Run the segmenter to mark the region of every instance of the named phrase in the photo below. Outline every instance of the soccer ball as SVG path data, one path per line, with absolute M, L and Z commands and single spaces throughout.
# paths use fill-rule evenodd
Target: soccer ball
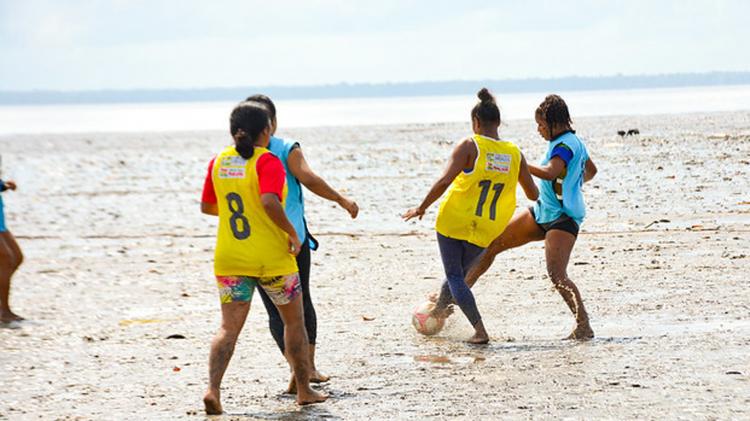
M 436 318 L 431 315 L 432 310 L 435 308 L 435 303 L 431 302 L 426 302 L 417 306 L 412 313 L 412 324 L 419 333 L 430 336 L 438 333 L 443 327 L 445 322 L 445 318 Z

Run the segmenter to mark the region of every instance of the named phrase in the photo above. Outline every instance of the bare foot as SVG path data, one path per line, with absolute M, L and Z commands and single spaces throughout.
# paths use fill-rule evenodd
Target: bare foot
M 4 312 L 0 312 L 0 322 L 5 323 L 10 323 L 16 321 L 21 321 L 25 320 L 23 317 L 19 316 L 14 313 L 10 311 L 2 311 Z
M 436 307 L 431 313 L 431 316 L 438 318 L 446 319 L 451 316 L 454 312 L 454 308 L 453 305 L 449 305 L 446 307 L 441 309 Z
M 223 410 L 220 401 L 218 393 L 214 394 L 210 391 L 206 393 L 203 399 L 205 408 L 206 415 L 218 415 L 223 413 Z
M 297 394 L 297 405 L 306 405 L 318 403 L 323 402 L 328 399 L 328 395 L 320 392 L 315 391 L 308 387 L 307 390 L 299 390 Z
M 310 377 L 310 382 L 313 383 L 324 383 L 329 381 L 331 376 L 327 376 L 320 373 L 316 368 L 312 373 Z
M 289 382 L 289 384 L 285 392 L 283 393 L 288 394 L 292 394 L 292 395 L 297 393 L 297 390 L 296 379 L 293 372 L 291 374 L 291 378 Z
M 485 334 L 475 333 L 472 337 L 467 340 L 467 342 L 471 344 L 480 345 L 487 344 L 489 341 L 489 337 Z
M 578 325 L 565 340 L 579 340 L 583 341 L 592 339 L 594 337 L 594 333 L 588 322 Z

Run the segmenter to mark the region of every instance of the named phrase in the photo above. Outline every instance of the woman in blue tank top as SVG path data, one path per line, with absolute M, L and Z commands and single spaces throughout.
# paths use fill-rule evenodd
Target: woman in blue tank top
M 535 111 L 538 132 L 548 143 L 548 150 L 540 165 L 527 164 L 531 174 L 540 179 L 540 197 L 534 207 L 517 212 L 513 217 L 503 233 L 494 240 L 467 273 L 465 280 L 470 287 L 491 266 L 496 255 L 506 250 L 518 247 L 533 241 L 544 241 L 548 275 L 574 316 L 576 325 L 567 339 L 591 339 L 594 335 L 579 290 L 567 274 L 568 262 L 585 214 L 585 205 L 581 189 L 584 182 L 591 180 L 595 176 L 597 169 L 590 157 L 583 141 L 575 135 L 566 103 L 558 95 L 548 95 Z M 436 308 L 438 315 L 445 310 Z
M 316 250 L 318 245 L 307 229 L 304 213 L 303 185 L 316 195 L 337 203 L 350 214 L 351 218 L 357 218 L 358 206 L 355 202 L 340 194 L 309 168 L 298 142 L 274 136 L 277 126 L 275 105 L 268 96 L 257 94 L 249 97 L 245 100 L 263 104 L 268 110 L 271 118 L 272 134 L 268 149 L 281 160 L 285 169 L 288 192 L 285 207 L 286 214 L 299 236 L 302 244 L 297 260 L 301 285 L 303 292 L 303 305 L 306 330 L 310 346 L 311 370 L 310 382 L 316 383 L 327 382 L 329 378 L 318 371 L 315 364 L 315 346 L 317 338 L 317 316 L 312 302 L 309 285 L 311 261 L 311 249 Z M 284 354 L 284 325 L 279 313 L 268 295 L 259 287 L 259 293 L 269 316 L 269 329 L 280 351 Z M 295 393 L 296 385 L 292 375 L 287 393 Z

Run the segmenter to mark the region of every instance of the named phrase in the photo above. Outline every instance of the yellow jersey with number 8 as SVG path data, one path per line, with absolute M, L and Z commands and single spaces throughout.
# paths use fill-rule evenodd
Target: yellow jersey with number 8
M 520 149 L 512 142 L 498 140 L 475 134 L 473 140 L 479 152 L 471 172 L 463 172 L 455 178 L 440 206 L 436 222 L 436 231 L 446 237 L 467 241 L 484 249 L 498 236 L 503 232 L 514 212 L 516 204 L 516 191 L 521 159 Z
M 215 159 L 212 174 L 212 180 L 216 194 L 219 220 L 214 262 L 215 276 L 237 276 L 270 277 L 290 274 L 299 271 L 294 256 L 288 252 L 288 235 L 275 224 L 266 213 L 262 205 L 256 165 L 259 158 L 270 151 L 264 148 L 256 147 L 252 157 L 246 160 L 239 155 L 233 145 L 223 150 Z M 287 190 L 286 184 L 283 189 L 282 202 L 282 209 Z

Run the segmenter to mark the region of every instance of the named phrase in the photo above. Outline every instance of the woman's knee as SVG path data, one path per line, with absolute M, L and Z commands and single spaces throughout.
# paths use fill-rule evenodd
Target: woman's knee
M 14 270 L 18 268 L 22 264 L 24 260 L 24 256 L 22 252 L 20 252 L 20 250 L 14 255 L 15 259 L 13 267 Z

